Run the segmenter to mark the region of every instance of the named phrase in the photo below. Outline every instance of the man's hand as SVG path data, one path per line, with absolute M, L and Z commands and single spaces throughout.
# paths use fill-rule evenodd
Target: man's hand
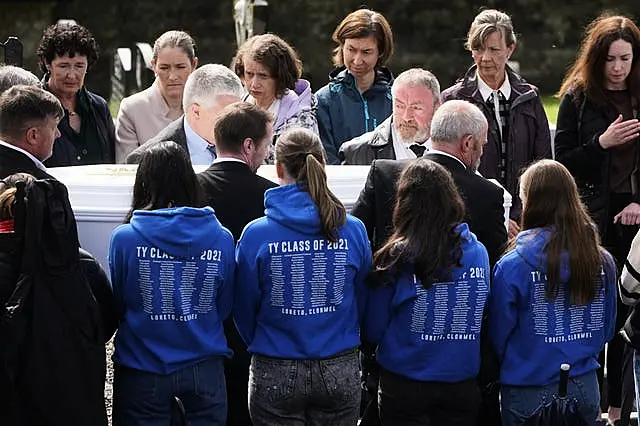
M 628 205 L 619 213 L 614 217 L 614 224 L 619 222 L 625 225 L 636 225 L 640 224 L 640 204 L 633 202 Z

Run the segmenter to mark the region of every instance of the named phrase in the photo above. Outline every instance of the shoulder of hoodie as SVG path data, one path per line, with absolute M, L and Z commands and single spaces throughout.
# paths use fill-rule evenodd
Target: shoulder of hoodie
M 527 274 L 533 269 L 530 265 L 525 262 L 515 248 L 514 248 L 503 255 L 496 263 L 494 270 L 494 279 L 497 274 L 512 276 L 520 273 Z
M 366 251 L 370 251 L 371 249 L 365 225 L 360 219 L 347 213 L 345 224 L 343 225 L 341 234 L 343 235 L 348 234 L 352 236 L 354 240 L 353 243 L 360 245 L 362 249 Z
M 489 259 L 487 250 L 483 243 L 478 240 L 476 235 L 470 230 L 468 230 L 469 234 L 470 234 L 468 238 L 463 237 L 463 242 L 462 247 L 464 251 L 462 260 L 472 261 L 477 263 L 478 259 L 483 262 L 489 263 Z
M 142 237 L 134 230 L 130 223 L 121 224 L 115 228 L 111 235 L 111 245 L 113 245 L 116 241 L 122 244 L 126 244 L 126 242 L 132 239 L 138 240 Z
M 238 240 L 238 245 L 243 244 L 241 245 L 249 244 L 253 243 L 256 239 L 264 240 L 265 238 L 263 236 L 270 226 L 269 220 L 266 216 L 262 216 L 251 221 L 244 227 Z
M 613 257 L 605 248 L 601 248 L 601 253 L 603 261 L 603 266 L 605 270 L 605 275 L 610 278 L 614 285 L 617 285 L 617 268 L 616 263 Z

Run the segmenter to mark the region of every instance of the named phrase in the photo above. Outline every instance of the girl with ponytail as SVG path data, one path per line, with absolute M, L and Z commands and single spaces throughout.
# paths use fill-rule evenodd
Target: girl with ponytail
M 356 218 L 347 214 L 344 206 L 329 189 L 325 169 L 326 156 L 318 136 L 306 129 L 298 128 L 286 131 L 277 140 L 275 150 L 277 175 L 282 186 L 265 192 L 265 216 L 248 224 L 239 240 L 236 252 L 237 271 L 234 316 L 238 330 L 252 354 L 249 384 L 249 409 L 254 426 L 284 424 L 293 420 L 302 424 L 356 425 L 358 419 L 360 400 L 360 385 L 358 359 L 356 349 L 360 345 L 359 327 L 365 294 L 364 280 L 371 266 L 371 250 L 364 225 Z

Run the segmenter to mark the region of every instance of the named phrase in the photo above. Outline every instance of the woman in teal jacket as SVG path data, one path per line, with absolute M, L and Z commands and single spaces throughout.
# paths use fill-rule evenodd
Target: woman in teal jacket
M 333 61 L 337 68 L 330 75 L 330 82 L 317 92 L 317 119 L 320 136 L 327 155 L 328 164 L 339 164 L 338 152 L 341 144 L 373 129 L 391 115 L 392 107 L 391 86 L 393 82 L 393 74 L 384 66 L 393 53 L 393 38 L 390 26 L 382 14 L 366 9 L 360 9 L 348 15 L 335 30 L 332 38 L 338 45 L 334 51 Z

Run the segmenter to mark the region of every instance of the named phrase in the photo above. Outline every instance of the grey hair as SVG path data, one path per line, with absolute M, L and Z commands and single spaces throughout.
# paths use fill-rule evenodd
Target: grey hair
M 463 100 L 451 100 L 444 103 L 438 108 L 434 114 L 431 125 L 431 137 L 434 142 L 447 143 L 455 143 L 467 135 L 471 135 L 474 140 L 478 140 L 483 134 L 487 127 L 487 120 L 481 110 L 475 105 Z
M 476 50 L 483 47 L 487 37 L 494 32 L 499 31 L 504 39 L 507 47 L 516 43 L 516 37 L 510 16 L 503 12 L 493 9 L 486 9 L 479 13 L 474 19 L 470 27 L 465 45 L 466 50 Z
M 154 42 L 152 60 L 157 61 L 159 53 L 163 48 L 179 48 L 187 55 L 191 63 L 194 64 L 195 54 L 195 42 L 189 34 L 183 31 L 173 30 L 164 33 Z
M 440 96 L 440 85 L 438 80 L 432 72 L 421 68 L 411 68 L 399 74 L 395 79 L 392 85 L 392 95 L 401 86 L 423 86 L 429 90 L 433 96 L 435 105 L 439 104 Z
M 31 72 L 20 67 L 9 65 L 2 65 L 0 68 L 0 93 L 1 93 L 10 88 L 17 85 L 25 85 L 29 86 L 42 87 L 40 80 Z
M 235 96 L 239 98 L 243 97 L 245 93 L 244 88 L 240 79 L 233 71 L 223 65 L 217 64 L 207 64 L 198 68 L 190 74 L 185 84 L 183 95 L 183 110 L 186 112 L 189 106 L 193 104 L 199 104 L 205 108 L 209 108 L 215 105 L 217 96 Z

